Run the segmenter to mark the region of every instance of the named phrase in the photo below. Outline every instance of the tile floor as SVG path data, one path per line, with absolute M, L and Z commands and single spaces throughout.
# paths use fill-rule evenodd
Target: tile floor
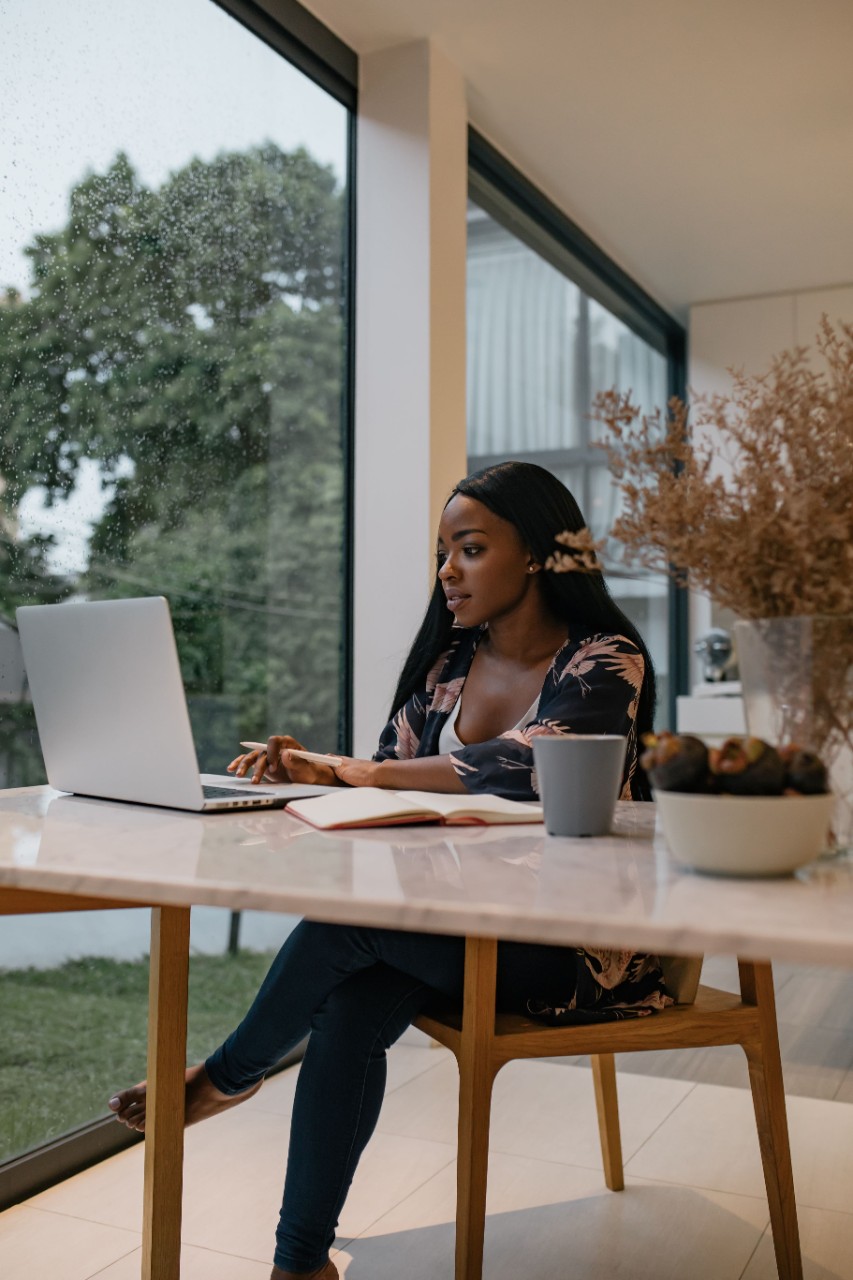
M 772 1280 L 776 1273 L 744 1061 L 720 1049 L 691 1055 L 625 1055 L 618 1064 L 626 1175 L 626 1192 L 611 1194 L 603 1186 L 590 1073 L 582 1059 L 511 1063 L 496 1080 L 492 1129 L 485 1276 L 497 1280 Z M 377 1132 L 362 1163 L 339 1226 L 337 1263 L 347 1280 L 452 1280 L 456 1069 L 450 1055 L 411 1031 L 390 1055 L 388 1094 Z M 853 1280 L 853 974 L 780 967 L 777 974 L 778 1006 L 789 1093 L 789 1113 L 806 1280 Z M 267 1280 L 296 1068 L 275 1077 L 247 1104 L 187 1132 L 182 1280 Z M 136 1280 L 140 1265 L 142 1147 L 136 1147 L 0 1215 L 0 1274 L 6 1280 Z M 736 977 L 733 965 L 710 960 L 705 979 L 727 987 Z

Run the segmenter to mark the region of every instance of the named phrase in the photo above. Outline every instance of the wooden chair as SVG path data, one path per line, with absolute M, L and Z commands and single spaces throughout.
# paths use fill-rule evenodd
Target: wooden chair
M 746 1055 L 764 1173 L 779 1280 L 803 1280 L 771 968 L 770 964 L 739 961 L 740 996 L 699 986 L 701 958 L 662 958 L 667 985 L 678 1003 L 651 1017 L 586 1026 L 550 1027 L 513 1014 L 495 1013 L 496 940 L 468 938 L 466 944 L 463 1009 L 430 1008 L 416 1019 L 417 1026 L 456 1054 L 460 1075 L 459 1098 L 456 1243 L 456 1280 L 480 1280 L 482 1272 L 491 1095 L 494 1078 L 502 1066 L 514 1059 L 583 1054 L 591 1056 L 605 1183 L 614 1192 L 624 1188 L 614 1055 L 618 1052 L 740 1044 Z

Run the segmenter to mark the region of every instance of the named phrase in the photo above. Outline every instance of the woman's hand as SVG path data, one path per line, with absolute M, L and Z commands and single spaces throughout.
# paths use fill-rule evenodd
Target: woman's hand
M 314 785 L 338 785 L 361 786 L 376 785 L 377 762 L 338 756 L 341 762 L 333 767 L 291 755 L 291 751 L 306 749 L 290 735 L 275 735 L 270 737 L 265 750 L 254 750 L 237 757 L 227 766 L 227 770 L 242 778 L 251 772 L 251 782 L 258 785 L 265 779 L 277 783 L 291 782 Z
M 316 785 L 337 785 L 338 781 L 333 770 L 327 765 L 290 756 L 290 750 L 305 750 L 301 743 L 289 735 L 273 735 L 268 740 L 266 750 L 254 750 L 235 758 L 227 767 L 227 772 L 232 772 L 241 779 L 251 772 L 251 783 L 258 784 L 265 780 L 276 783 L 295 782 Z
M 378 766 L 376 761 L 342 757 L 341 764 L 336 766 L 334 771 L 337 778 L 342 784 L 355 787 L 381 785 L 377 774 Z

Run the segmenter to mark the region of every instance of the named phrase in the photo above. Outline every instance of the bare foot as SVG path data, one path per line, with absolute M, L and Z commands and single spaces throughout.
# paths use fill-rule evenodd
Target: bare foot
M 185 1125 L 191 1125 L 239 1104 L 255 1094 L 261 1086 L 263 1080 L 235 1095 L 226 1094 L 217 1089 L 209 1079 L 202 1064 L 190 1067 L 186 1070 L 185 1109 Z M 134 1130 L 144 1131 L 145 1125 L 147 1085 L 144 1081 L 137 1085 L 119 1092 L 109 1099 L 108 1106 L 114 1113 L 117 1120 Z
M 330 1258 L 323 1267 L 310 1273 L 297 1273 L 290 1271 L 286 1271 L 274 1266 L 269 1280 L 339 1280 L 339 1272 Z

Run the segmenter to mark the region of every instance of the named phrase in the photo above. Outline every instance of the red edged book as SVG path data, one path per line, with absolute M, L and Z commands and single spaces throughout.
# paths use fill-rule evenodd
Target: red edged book
M 508 800 L 492 795 L 473 795 L 438 793 L 419 791 L 394 791 L 369 787 L 358 787 L 304 800 L 294 800 L 286 806 L 286 811 L 320 829 L 331 830 L 342 828 L 391 826 L 430 822 L 448 825 L 483 825 L 517 823 L 538 823 L 543 821 L 543 812 L 540 804 Z

